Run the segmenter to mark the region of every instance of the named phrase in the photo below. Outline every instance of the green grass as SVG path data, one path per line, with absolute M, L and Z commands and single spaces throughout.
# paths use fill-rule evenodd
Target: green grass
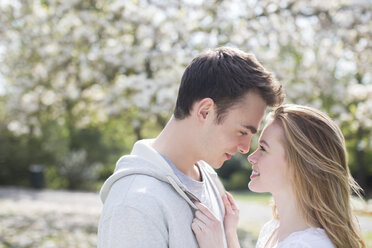
M 233 195 L 234 199 L 236 199 L 240 201 L 253 202 L 255 202 L 263 204 L 270 204 L 272 198 L 271 194 L 263 193 L 255 193 L 248 191 L 231 191 L 233 192 L 229 192 Z
M 365 233 L 361 233 L 363 234 L 363 238 L 365 242 L 367 248 L 368 247 L 372 247 L 372 233 L 370 232 L 363 232 Z

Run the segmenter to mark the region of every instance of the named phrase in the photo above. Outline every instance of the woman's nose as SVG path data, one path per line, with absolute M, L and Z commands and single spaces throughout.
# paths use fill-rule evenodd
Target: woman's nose
M 253 153 L 249 155 L 247 159 L 248 159 L 248 160 L 252 165 L 255 164 L 256 160 L 255 153 L 254 151 Z

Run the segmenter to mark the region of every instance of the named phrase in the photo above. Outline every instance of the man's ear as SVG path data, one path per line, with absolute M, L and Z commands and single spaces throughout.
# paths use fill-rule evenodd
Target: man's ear
M 200 122 L 204 122 L 210 115 L 213 112 L 214 108 L 214 101 L 210 98 L 205 98 L 195 103 L 195 108 L 197 120 Z

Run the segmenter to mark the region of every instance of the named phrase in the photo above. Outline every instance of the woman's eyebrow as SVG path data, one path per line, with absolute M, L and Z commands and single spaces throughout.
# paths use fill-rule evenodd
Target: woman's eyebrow
M 261 143 L 268 147 L 269 148 L 270 148 L 269 144 L 264 140 L 260 140 L 259 143 Z

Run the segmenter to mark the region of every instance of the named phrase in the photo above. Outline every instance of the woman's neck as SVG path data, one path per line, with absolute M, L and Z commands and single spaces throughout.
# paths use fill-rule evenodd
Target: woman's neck
M 299 209 L 293 193 L 285 193 L 274 196 L 275 203 L 276 205 L 280 223 L 277 234 L 278 242 L 282 241 L 292 233 L 295 232 L 304 230 L 310 227 L 305 221 Z

